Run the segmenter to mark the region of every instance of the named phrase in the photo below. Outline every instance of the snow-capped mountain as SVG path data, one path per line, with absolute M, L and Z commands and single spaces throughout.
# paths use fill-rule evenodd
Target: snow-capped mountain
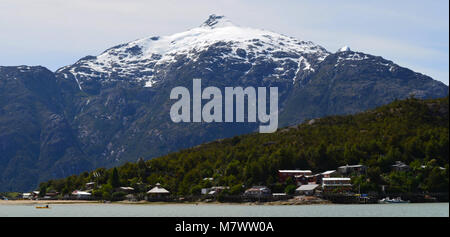
M 278 65 L 272 75 L 289 80 L 293 82 L 302 75 L 314 71 L 317 64 L 325 59 L 330 53 L 322 47 L 311 42 L 304 41 L 269 31 L 236 26 L 230 20 L 223 16 L 211 15 L 202 25 L 184 32 L 162 37 L 157 36 L 149 37 L 113 47 L 95 57 L 91 56 L 82 59 L 75 64 L 56 71 L 66 76 L 70 74 L 74 76 L 81 90 L 86 81 L 95 80 L 105 83 L 124 80 L 139 83 L 146 87 L 152 87 L 164 80 L 165 70 L 182 61 L 198 61 L 201 54 L 214 47 L 222 51 L 215 60 L 220 58 L 234 61 L 241 64 L 248 64 L 248 72 L 262 60 L 271 60 Z
M 413 95 L 420 98 L 436 98 L 448 96 L 448 87 L 442 83 L 403 67 L 381 57 L 353 51 L 345 46 L 333 54 L 316 44 L 268 31 L 237 26 L 225 17 L 212 15 L 198 27 L 169 36 L 149 37 L 113 47 L 96 56 L 88 56 L 53 73 L 42 67 L 0 67 L 0 191 L 10 190 L 14 186 L 17 191 L 26 191 L 36 187 L 37 183 L 46 179 L 62 177 L 101 167 L 109 167 L 142 158 L 148 159 L 211 141 L 256 131 L 260 125 L 255 123 L 171 123 L 169 112 L 173 102 L 169 99 L 171 89 L 178 86 L 191 87 L 193 78 L 202 78 L 202 87 L 215 86 L 221 88 L 232 86 L 247 87 L 260 87 L 277 86 L 279 94 L 279 128 L 300 123 L 309 119 L 338 114 L 350 114 L 374 108 Z

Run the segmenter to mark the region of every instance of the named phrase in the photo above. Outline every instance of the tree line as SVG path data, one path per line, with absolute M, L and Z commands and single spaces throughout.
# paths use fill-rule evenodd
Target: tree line
M 424 192 L 448 192 L 449 186 L 448 164 L 449 160 L 449 98 L 426 100 L 410 98 L 392 103 L 369 111 L 353 115 L 333 116 L 312 120 L 296 126 L 280 129 L 274 134 L 250 134 L 212 142 L 193 148 L 184 150 L 146 161 L 142 157 L 135 163 L 127 163 L 119 167 L 108 169 L 102 168 L 61 179 L 47 181 L 38 185 L 41 192 L 57 191 L 64 195 L 76 190 L 83 190 L 88 182 L 96 182 L 93 192 L 94 197 L 108 199 L 125 195 L 115 189 L 121 186 L 134 187 L 137 193 L 144 193 L 155 184 L 160 183 L 174 195 L 199 195 L 202 188 L 214 186 L 230 186 L 226 194 L 237 195 L 253 185 L 266 185 L 274 192 L 293 192 L 295 185 L 291 180 L 279 184 L 277 171 L 281 169 L 309 169 L 315 172 L 334 170 L 339 166 L 349 164 L 362 164 L 368 167 L 367 173 L 352 178 L 353 186 L 364 192 L 380 192 L 383 186 L 387 192 L 413 193 Z M 410 171 L 394 171 L 391 166 L 397 161 L 401 161 L 410 166 Z

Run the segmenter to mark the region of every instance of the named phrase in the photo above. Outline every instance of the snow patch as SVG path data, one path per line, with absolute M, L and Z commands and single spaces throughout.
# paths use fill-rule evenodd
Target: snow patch
M 87 69 L 80 72 L 71 71 L 81 89 L 79 79 L 104 78 L 124 78 L 128 80 L 143 81 L 146 87 L 153 87 L 157 81 L 155 68 L 164 67 L 176 62 L 181 58 L 186 58 L 193 61 L 197 61 L 200 53 L 207 50 L 214 45 L 218 47 L 226 46 L 229 50 L 222 54 L 221 58 L 231 58 L 254 65 L 254 62 L 249 60 L 249 54 L 254 58 L 263 58 L 282 63 L 288 59 L 296 62 L 299 66 L 296 75 L 301 71 L 314 71 L 308 58 L 315 58 L 316 63 L 323 61 L 329 54 L 325 49 L 311 42 L 303 41 L 269 31 L 236 26 L 224 16 L 211 15 L 201 26 L 183 32 L 161 37 L 149 37 L 114 47 L 97 56 L 79 61 L 76 65 Z M 305 57 L 313 53 L 315 57 Z
M 335 67 L 339 66 L 342 62 L 349 61 L 359 61 L 371 59 L 368 57 L 370 56 L 360 53 L 353 52 L 355 53 L 345 54 L 343 55 L 345 56 L 338 56 L 337 62 L 335 65 Z
M 351 51 L 351 50 L 349 46 L 344 46 L 337 51 L 339 52 L 347 52 Z

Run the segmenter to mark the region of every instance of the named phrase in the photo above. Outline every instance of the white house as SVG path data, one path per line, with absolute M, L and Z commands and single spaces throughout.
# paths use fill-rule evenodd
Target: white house
M 328 191 L 336 190 L 346 191 L 350 190 L 352 186 L 351 182 L 351 178 L 323 178 L 322 181 L 322 187 L 325 192 Z
M 147 194 L 151 196 L 161 197 L 162 196 L 166 196 L 170 194 L 170 192 L 164 188 L 161 187 L 160 183 L 157 183 L 155 187 L 148 191 Z
M 310 196 L 315 194 L 316 189 L 320 186 L 316 184 L 308 184 L 306 185 L 302 185 L 296 189 L 296 193 L 300 194 L 301 195 L 306 195 Z
M 90 198 L 92 194 L 88 192 L 76 190 L 72 192 L 72 196 L 74 196 L 78 199 L 88 199 Z
M 32 193 L 23 193 L 22 196 L 23 199 L 31 199 L 32 197 Z

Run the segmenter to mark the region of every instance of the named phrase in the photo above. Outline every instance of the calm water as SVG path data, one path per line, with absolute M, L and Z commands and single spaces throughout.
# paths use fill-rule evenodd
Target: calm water
M 314 205 L 292 206 L 257 206 L 235 205 L 185 205 L 181 204 L 173 205 L 131 205 L 109 204 L 60 204 L 51 205 L 51 209 L 37 209 L 32 205 L 0 205 L 0 217 L 242 217 L 342 217 L 449 217 L 449 203 L 433 203 L 431 204 L 386 204 L 364 205 Z

